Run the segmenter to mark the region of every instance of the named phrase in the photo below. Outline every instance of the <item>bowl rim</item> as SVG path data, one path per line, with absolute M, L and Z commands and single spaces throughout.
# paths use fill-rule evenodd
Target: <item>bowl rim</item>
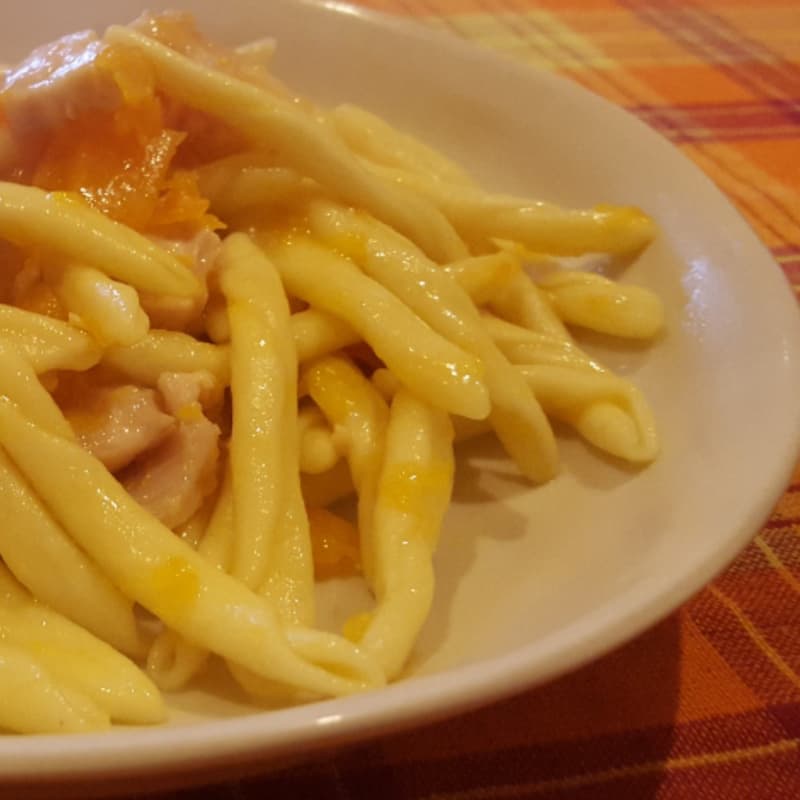
M 638 586 L 631 587 L 567 627 L 505 655 L 492 657 L 429 675 L 411 677 L 384 688 L 345 698 L 328 700 L 297 708 L 264 711 L 229 719 L 218 719 L 174 727 L 124 728 L 110 733 L 70 735 L 0 736 L 0 779 L 44 782 L 160 772 L 188 767 L 202 759 L 207 766 L 243 761 L 257 754 L 261 758 L 281 758 L 302 743 L 311 753 L 314 748 L 434 721 L 510 696 L 595 659 L 632 638 L 665 617 L 719 574 L 754 536 L 788 483 L 800 449 L 800 404 L 787 421 L 786 437 L 776 445 L 774 460 L 766 476 L 760 474 L 749 510 L 711 556 L 692 564 L 690 569 L 654 582 L 646 593 Z M 449 57 L 484 65 L 513 79 L 543 86 L 575 98 L 578 103 L 601 110 L 606 118 L 630 131 L 687 177 L 689 183 L 715 195 L 715 201 L 727 209 L 749 248 L 774 267 L 759 275 L 775 298 L 772 316 L 779 321 L 786 346 L 785 369 L 776 378 L 788 396 L 797 396 L 800 385 L 800 316 L 782 271 L 724 194 L 703 173 L 664 138 L 629 113 L 566 78 L 534 68 L 503 55 L 414 22 L 336 0 L 273 0 L 272 7 L 316 9 L 320 13 L 345 14 L 373 29 L 377 27 L 446 51 Z

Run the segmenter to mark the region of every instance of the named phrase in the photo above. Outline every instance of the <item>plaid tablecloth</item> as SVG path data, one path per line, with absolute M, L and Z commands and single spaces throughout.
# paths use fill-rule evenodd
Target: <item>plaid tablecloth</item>
M 178 795 L 207 800 L 315 798 L 341 800 L 501 800 L 505 798 L 656 798 L 660 800 L 797 800 L 800 796 L 800 469 L 762 532 L 722 577 L 655 629 L 589 667 L 524 695 L 449 721 L 351 748 L 282 774 Z M 680 147 L 728 194 L 769 247 L 796 290 L 800 289 L 800 1 L 790 0 L 360 0 L 373 9 L 404 15 L 537 66 L 557 71 L 636 114 Z

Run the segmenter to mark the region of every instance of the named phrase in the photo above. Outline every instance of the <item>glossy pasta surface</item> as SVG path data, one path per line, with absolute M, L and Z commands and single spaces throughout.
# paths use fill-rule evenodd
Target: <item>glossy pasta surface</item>
M 433 556 L 452 493 L 459 439 L 492 432 L 533 485 L 552 480 L 558 473 L 558 445 L 550 421 L 571 425 L 593 448 L 644 466 L 659 454 L 655 421 L 639 389 L 592 359 L 577 343 L 582 329 L 638 341 L 657 338 L 664 323 L 661 301 L 646 289 L 566 266 L 564 259 L 594 253 L 618 261 L 633 258 L 657 235 L 653 221 L 639 209 L 604 205 L 579 210 L 487 191 L 447 157 L 352 104 L 323 109 L 295 96 L 270 73 L 271 42 L 228 50 L 207 39 L 184 13 L 165 13 L 101 32 L 79 32 L 44 46 L 4 74 L 0 91 L 0 730 L 25 733 L 86 731 L 118 723 L 155 724 L 168 715 L 161 692 L 184 688 L 218 659 L 257 704 L 284 705 L 374 689 L 400 677 L 436 596 Z M 335 632 L 317 626 L 315 586 L 323 580 L 359 575 L 374 601 Z M 353 495 L 352 515 L 337 501 Z

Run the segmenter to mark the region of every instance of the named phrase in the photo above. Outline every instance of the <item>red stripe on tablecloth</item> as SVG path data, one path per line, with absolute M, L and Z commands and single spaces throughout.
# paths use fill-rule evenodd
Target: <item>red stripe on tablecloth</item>
M 523 37 L 528 41 L 534 41 L 536 37 L 525 36 L 529 32 L 544 38 L 561 51 L 572 62 L 580 64 L 627 101 L 625 106 L 632 107 L 640 106 L 640 99 L 616 75 L 613 69 L 595 69 L 579 49 L 571 47 L 564 39 L 551 37 L 538 23 L 535 15 L 521 16 L 510 11 L 513 7 L 507 2 L 492 2 L 484 0 L 488 14 L 505 26 L 514 37 Z M 737 200 L 741 209 L 753 220 L 757 220 L 763 229 L 767 230 L 779 240 L 785 239 L 780 230 L 774 226 L 769 216 L 761 213 L 743 198 L 739 196 Z M 652 107 L 647 121 L 659 130 L 668 130 L 675 127 L 669 116 L 669 112 Z M 784 215 L 793 224 L 794 220 L 790 211 L 784 207 L 778 199 L 761 191 L 761 196 L 772 206 L 776 213 Z M 736 179 L 731 173 L 729 167 L 719 157 L 717 153 L 704 151 L 705 158 L 713 162 L 716 168 Z M 451 19 L 444 17 L 445 23 L 458 34 L 462 35 Z
M 694 17 L 705 21 L 706 30 L 731 43 L 735 51 L 744 53 L 755 59 L 755 63 L 762 63 L 771 67 L 770 75 L 777 73 L 785 80 L 789 82 L 789 89 L 785 90 L 778 85 L 772 86 L 783 93 L 794 94 L 796 98 L 800 95 L 800 66 L 768 48 L 761 42 L 755 40 L 744 30 L 733 25 L 721 15 L 695 3 L 688 3 L 687 7 Z M 744 62 L 749 61 L 745 57 Z
M 800 516 L 786 517 L 788 518 L 772 519 L 768 520 L 764 525 L 763 530 L 768 531 L 789 528 L 800 524 Z
M 720 763 L 707 763 L 693 769 L 668 769 L 664 771 L 657 792 L 651 797 L 655 800 L 796 800 L 800 795 L 800 749 L 793 740 L 788 747 L 758 756 Z M 616 795 L 599 793 L 595 795 L 586 795 L 584 800 L 620 800 L 635 799 L 636 795 Z M 567 795 L 554 795 L 553 799 L 566 800 Z M 569 800 L 579 800 L 578 796 L 569 795 Z
M 687 51 L 695 54 L 700 61 L 714 67 L 769 101 L 774 100 L 784 104 L 788 124 L 792 124 L 800 110 L 800 102 L 796 98 L 800 91 L 800 82 L 794 79 L 797 70 L 789 61 L 774 59 L 781 69 L 776 69 L 753 59 L 753 55 L 741 43 L 741 33 L 732 28 L 731 39 L 721 40 L 708 21 L 699 21 L 686 13 L 683 7 L 672 4 L 657 4 L 647 0 L 619 0 L 620 4 L 626 6 L 644 21 L 683 46 Z M 748 206 L 745 210 L 779 238 L 783 238 L 764 216 Z M 763 197 L 778 210 L 794 221 L 793 215 L 776 197 L 762 193 Z M 713 160 L 718 167 L 730 175 L 730 170 L 713 153 L 705 152 L 705 156 Z M 749 76 L 756 71 L 760 80 L 754 83 Z M 783 69 L 792 71 L 791 77 L 783 74 Z M 739 203 L 745 207 L 740 196 Z
M 788 279 L 792 284 L 796 284 L 800 283 L 800 248 L 792 247 L 786 247 L 784 248 L 774 248 L 772 252 Z M 787 491 L 792 492 L 800 491 L 800 482 L 791 485 Z M 800 152 L 800 145 L 798 149 Z
M 638 117 L 675 142 L 726 141 L 745 139 L 755 139 L 764 140 L 800 137 L 800 111 L 781 101 L 766 100 L 758 103 L 730 103 L 723 105 L 661 106 L 639 106 L 630 108 Z
M 707 641 L 763 702 L 784 703 L 796 700 L 800 683 L 797 674 L 786 665 L 782 653 L 770 641 L 767 648 L 758 637 L 764 637 L 764 633 L 751 623 L 748 630 L 746 614 L 736 602 L 719 590 L 715 584 L 689 603 L 688 610 L 692 620 Z
M 730 28 L 728 38 L 720 36 L 713 20 L 704 19 L 687 11 L 684 6 L 671 3 L 654 2 L 650 0 L 620 0 L 620 4 L 626 6 L 644 21 L 659 30 L 698 57 L 701 62 L 713 65 L 742 86 L 759 95 L 769 98 L 785 98 L 800 95 L 800 83 L 795 76 L 795 69 L 790 62 L 771 55 L 754 54 L 749 51 L 740 31 Z
M 618 79 L 613 69 L 595 69 L 580 48 L 572 47 L 562 38 L 552 38 L 534 16 L 517 16 L 513 12 L 519 12 L 518 3 L 513 0 L 501 0 L 497 3 L 486 0 L 487 8 L 501 7 L 504 12 L 508 9 L 509 13 L 494 14 L 494 18 L 501 22 L 516 36 L 523 38 L 533 47 L 536 40 L 547 41 L 565 55 L 568 61 L 581 64 L 583 69 L 591 72 L 600 82 L 605 84 L 615 93 L 626 99 L 626 107 L 634 113 L 647 109 L 642 115 L 644 121 L 670 138 L 672 133 L 690 127 L 681 123 L 679 111 L 677 115 L 678 107 L 662 106 L 644 106 L 639 102 L 640 98 L 632 92 L 626 83 Z M 533 37 L 527 35 L 528 31 L 537 35 Z

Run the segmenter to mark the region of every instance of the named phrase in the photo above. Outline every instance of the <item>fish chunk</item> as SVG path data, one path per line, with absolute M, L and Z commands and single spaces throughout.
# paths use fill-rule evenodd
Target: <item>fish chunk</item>
M 205 416 L 202 409 L 201 398 L 213 387 L 214 379 L 206 373 L 164 373 L 158 383 L 167 410 L 174 415 L 177 425 L 160 445 L 139 458 L 118 476 L 124 486 L 135 499 L 168 527 L 174 530 L 188 520 L 200 508 L 205 498 L 216 489 L 220 429 Z
M 94 455 L 113 473 L 129 464 L 137 457 L 161 443 L 176 426 L 176 420 L 161 409 L 155 390 L 129 385 L 116 387 L 106 387 L 90 390 L 90 396 L 85 399 L 80 408 L 68 409 L 65 414 L 82 446 Z
M 90 108 L 105 109 L 118 107 L 122 100 L 121 92 L 110 73 L 98 67 L 98 58 L 106 46 L 93 31 L 88 30 L 68 35 L 33 50 L 26 59 L 6 73 L 0 89 L 0 106 L 12 132 L 18 137 L 56 127 L 66 120 L 74 119 L 83 111 Z
M 182 240 L 151 237 L 153 241 L 186 263 L 205 289 L 201 294 L 193 298 L 184 298 L 140 292 L 140 300 L 142 307 L 148 316 L 152 327 L 156 328 L 187 331 L 195 333 L 201 330 L 202 312 L 208 297 L 207 281 L 209 276 L 215 265 L 221 245 L 221 241 L 218 235 L 208 230 L 201 230 L 189 239 Z

